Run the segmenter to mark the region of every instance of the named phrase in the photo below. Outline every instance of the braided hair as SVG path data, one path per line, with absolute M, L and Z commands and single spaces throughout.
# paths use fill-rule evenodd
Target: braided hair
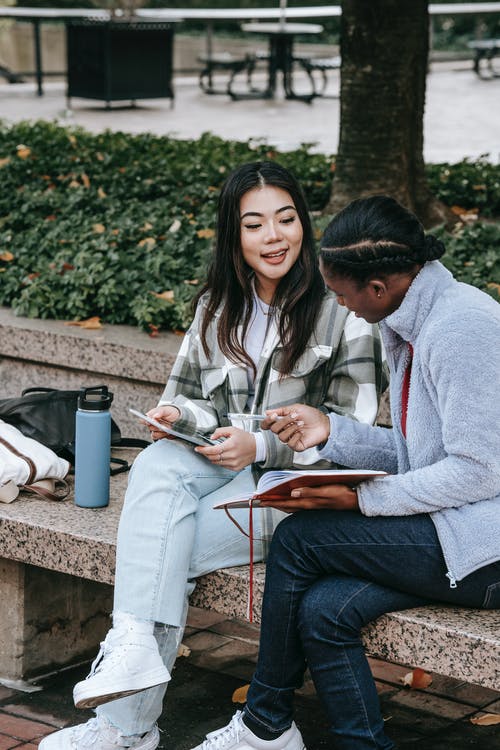
M 434 236 L 425 234 L 422 224 L 416 216 L 391 197 L 380 195 L 355 200 L 335 216 L 325 230 L 321 243 L 321 261 L 326 274 L 333 273 L 350 278 L 363 287 L 370 278 L 409 271 L 427 262 L 440 258 L 446 250 L 443 243 Z

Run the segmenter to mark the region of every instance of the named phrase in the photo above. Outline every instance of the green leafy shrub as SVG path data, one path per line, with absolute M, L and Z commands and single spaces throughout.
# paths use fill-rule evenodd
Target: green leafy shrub
M 500 224 L 496 224 L 478 221 L 472 224 L 464 225 L 457 225 L 450 235 L 443 229 L 436 232 L 445 244 L 447 249 L 442 261 L 457 279 L 478 287 L 489 293 L 498 301 L 500 297 Z
M 18 314 L 34 317 L 81 319 L 95 314 L 110 323 L 132 323 L 147 328 L 185 328 L 190 318 L 190 301 L 204 279 L 211 247 L 218 191 L 229 170 L 236 164 L 255 159 L 275 158 L 277 154 L 265 143 L 226 142 L 207 133 L 197 141 L 180 141 L 148 135 L 131 136 L 120 133 L 93 135 L 77 128 L 69 130 L 47 122 L 0 127 L 0 304 L 11 306 Z M 326 157 L 311 155 L 306 145 L 292 153 L 280 155 L 280 161 L 299 172 L 312 210 L 325 204 L 330 190 L 330 166 Z
M 466 209 L 477 209 L 484 217 L 500 216 L 500 165 L 494 165 L 488 162 L 485 156 L 475 161 L 466 159 L 454 165 L 444 163 L 426 166 L 429 183 L 432 192 L 445 203 L 450 206 L 454 204 Z
M 300 178 L 312 212 L 321 212 L 329 199 L 332 177 L 332 157 L 313 153 L 311 143 L 282 154 L 265 142 L 228 142 L 207 133 L 196 141 L 106 132 L 95 136 L 81 129 L 69 129 L 45 122 L 0 126 L 0 304 L 10 306 L 17 314 L 33 317 L 81 320 L 95 315 L 107 322 L 138 325 L 147 330 L 163 328 L 184 330 L 191 319 L 191 300 L 205 278 L 212 245 L 217 197 L 221 185 L 231 168 L 250 160 L 276 158 Z M 481 161 L 477 164 L 437 165 L 428 168 L 434 189 L 447 204 L 460 203 L 464 208 L 480 206 L 482 214 L 500 214 L 499 168 Z M 488 282 L 498 281 L 499 227 L 477 223 L 447 240 L 453 270 L 460 278 L 487 289 Z M 318 231 L 324 226 L 325 217 L 316 219 Z M 477 190 L 479 174 L 486 189 Z

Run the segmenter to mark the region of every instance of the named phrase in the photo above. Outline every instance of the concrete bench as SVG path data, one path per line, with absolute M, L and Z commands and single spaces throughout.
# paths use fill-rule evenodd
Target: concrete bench
M 112 476 L 110 505 L 102 509 L 80 509 L 70 500 L 55 504 L 25 494 L 8 506 L 0 503 L 0 597 L 4 604 L 0 610 L 0 682 L 22 686 L 25 681 L 94 656 L 100 641 L 109 627 L 114 576 L 116 533 L 127 478 L 127 474 Z M 115 391 L 114 414 L 124 434 L 144 438 L 144 431 L 125 410 L 131 404 L 147 409 L 157 399 L 181 340 L 170 333 L 154 339 L 126 326 L 110 326 L 100 331 L 84 331 L 65 327 L 61 322 L 16 319 L 9 310 L 0 310 L 0 379 L 3 397 L 18 395 L 23 386 L 38 385 L 73 388 L 104 381 Z M 387 660 L 429 670 L 500 691 L 500 610 L 486 611 L 434 606 L 387 614 L 365 629 L 364 637 L 369 653 Z M 200 579 L 191 600 L 192 604 L 240 619 L 246 618 L 249 566 L 217 571 Z M 258 624 L 264 580 L 264 565 L 256 565 L 254 580 L 254 621 Z M 135 452 L 124 452 L 129 459 Z
M 494 58 L 500 54 L 500 39 L 483 39 L 468 42 L 468 47 L 474 52 L 473 65 L 475 73 L 481 78 L 490 78 L 500 76 L 500 70 L 495 69 L 494 62 Z

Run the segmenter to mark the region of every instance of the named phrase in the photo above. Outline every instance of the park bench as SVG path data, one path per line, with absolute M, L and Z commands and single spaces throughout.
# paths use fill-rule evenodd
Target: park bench
M 199 55 L 198 60 L 203 66 L 199 76 L 199 84 L 204 93 L 209 94 L 226 94 L 232 97 L 233 91 L 233 85 L 236 75 L 240 73 L 245 73 L 247 82 L 248 89 L 252 89 L 252 76 L 257 60 L 255 54 L 247 53 L 240 56 L 236 56 L 229 52 L 221 52 L 208 55 Z M 225 74 L 225 81 L 223 87 L 218 87 L 214 82 L 214 76 L 220 74 Z
M 78 509 L 70 499 L 62 503 L 52 503 L 25 494 L 9 505 L 0 504 L 0 596 L 5 605 L 0 610 L 0 681 L 20 687 L 32 678 L 93 657 L 100 641 L 109 627 L 114 576 L 116 534 L 127 474 L 112 476 L 110 504 L 106 509 Z M 73 388 L 106 380 L 112 388 L 119 411 L 114 413 L 125 435 L 145 436 L 132 417 L 127 423 L 126 404 L 146 409 L 156 398 L 181 341 L 171 333 L 155 339 L 125 326 L 109 326 L 101 332 L 65 328 L 61 322 L 23 320 L 0 308 L 0 380 L 4 388 L 3 396 L 16 395 L 26 384 Z M 364 638 L 368 651 L 373 655 L 397 663 L 425 669 L 500 691 L 500 610 L 485 611 L 441 606 L 429 606 L 385 615 L 365 629 Z M 248 566 L 216 571 L 200 579 L 190 601 L 195 606 L 218 611 L 230 618 L 246 618 L 249 577 Z M 254 570 L 254 622 L 259 622 L 265 567 L 260 563 Z
M 494 66 L 494 58 L 500 54 L 500 39 L 483 39 L 481 40 L 475 40 L 468 42 L 469 48 L 473 50 L 474 55 L 473 62 L 474 72 L 481 78 L 488 78 L 500 76 L 500 70 L 497 71 Z
M 315 97 L 332 98 L 338 98 L 338 93 L 333 94 L 327 93 L 329 77 L 329 73 L 335 70 L 339 70 L 341 66 L 341 57 L 338 55 L 326 57 L 319 57 L 299 55 L 294 55 L 294 61 L 300 64 L 307 74 L 311 83 Z M 316 79 L 316 74 L 319 74 L 320 80 L 319 85 Z

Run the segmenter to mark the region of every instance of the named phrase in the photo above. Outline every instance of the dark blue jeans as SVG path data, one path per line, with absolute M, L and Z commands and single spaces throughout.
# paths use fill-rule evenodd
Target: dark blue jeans
M 446 567 L 434 525 L 428 515 L 397 517 L 365 517 L 359 513 L 321 510 L 300 512 L 287 517 L 276 529 L 267 562 L 259 658 L 256 671 L 248 693 L 246 711 L 249 718 L 268 730 L 279 733 L 290 726 L 293 718 L 293 693 L 302 685 L 305 668 L 309 667 L 317 692 L 325 707 L 336 748 L 340 750 L 391 749 L 395 745 L 385 734 L 377 693 L 360 637 L 360 628 L 384 613 L 437 602 L 476 607 L 500 608 L 500 562 L 482 568 L 450 588 Z

